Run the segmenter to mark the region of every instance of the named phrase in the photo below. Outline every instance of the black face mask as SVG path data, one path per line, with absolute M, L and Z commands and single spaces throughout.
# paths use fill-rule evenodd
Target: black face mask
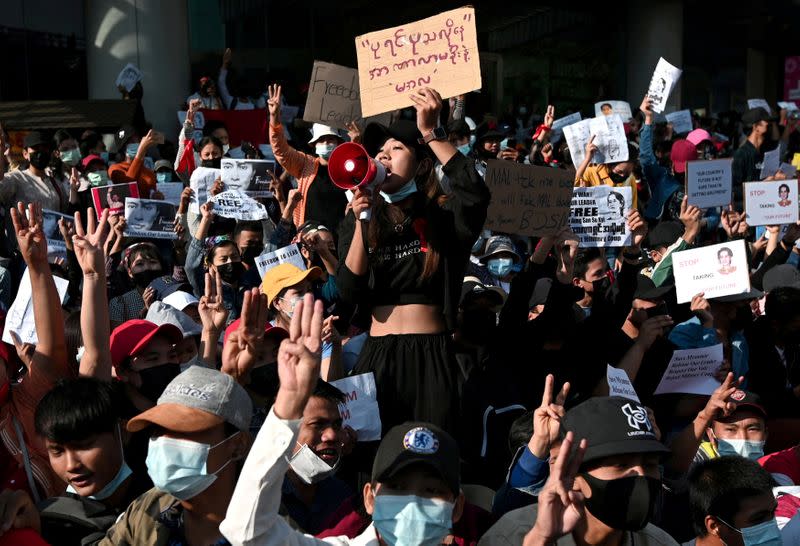
M 611 285 L 611 281 L 606 274 L 603 278 L 592 282 L 593 288 L 593 296 L 603 297 L 609 289 Z
M 660 480 L 643 476 L 634 476 L 610 480 L 601 480 L 586 473 L 581 474 L 591 489 L 592 496 L 585 499 L 586 508 L 598 519 L 613 529 L 627 531 L 637 531 L 643 529 L 652 517 L 661 487 Z
M 240 262 L 231 262 L 217 266 L 217 271 L 223 281 L 229 284 L 234 284 L 240 279 L 244 272 L 244 265 Z
M 240 252 L 242 261 L 252 266 L 255 265 L 255 260 L 261 253 L 262 247 L 254 246 L 246 246 L 244 250 Z
M 626 175 L 619 174 L 612 170 L 613 171 L 609 171 L 609 176 L 614 183 L 615 184 L 620 184 L 626 181 L 629 177 Z
M 49 152 L 41 151 L 35 151 L 30 153 L 29 160 L 30 164 L 34 167 L 40 170 L 44 170 L 48 166 L 50 162 L 51 156 Z
M 162 276 L 162 272 L 159 270 L 145 270 L 133 274 L 132 277 L 133 282 L 137 288 L 143 289 L 147 287 L 154 280 Z
M 253 369 L 250 373 L 250 383 L 247 387 L 260 396 L 267 398 L 275 396 L 279 385 L 276 363 L 270 363 Z
M 209 168 L 220 169 L 221 167 L 221 158 L 218 158 L 214 159 L 210 159 L 202 160 L 201 162 L 201 166 L 204 167 Z
M 155 403 L 171 381 L 180 374 L 180 364 L 165 364 L 139 371 L 142 382 L 142 385 L 138 391 L 148 399 Z
M 479 309 L 467 310 L 462 313 L 462 322 L 460 326 L 461 336 L 465 341 L 480 345 L 484 344 L 491 339 L 496 328 L 496 316 L 493 312 Z

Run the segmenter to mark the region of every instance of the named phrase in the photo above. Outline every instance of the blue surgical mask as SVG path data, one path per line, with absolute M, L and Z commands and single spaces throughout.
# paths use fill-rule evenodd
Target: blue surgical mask
M 109 160 L 109 152 L 105 151 L 99 154 L 102 160 L 107 164 L 108 164 Z
M 440 499 L 424 498 L 413 495 L 376 495 L 372 519 L 376 529 L 385 542 L 392 546 L 438 546 L 448 534 L 452 526 L 452 517 L 454 504 Z
M 317 155 L 323 159 L 327 160 L 330 156 L 332 152 L 336 148 L 336 144 L 332 143 L 317 143 L 315 146 L 315 151 Z
M 741 534 L 745 546 L 779 546 L 783 544 L 781 534 L 776 520 L 772 519 L 757 525 L 738 529 L 718 517 L 717 519 L 733 530 Z
M 126 156 L 133 158 L 137 155 L 139 147 L 139 143 L 131 143 L 133 144 L 128 144 L 126 147 Z
M 412 179 L 394 193 L 390 194 L 383 192 L 380 193 L 384 200 L 389 203 L 396 203 L 401 201 L 417 192 L 416 180 Z
M 474 146 L 474 145 L 476 141 L 476 137 L 475 135 L 471 135 L 469 141 L 469 143 L 470 147 Z
M 502 278 L 509 274 L 512 270 L 513 264 L 513 258 L 492 258 L 487 261 L 487 269 L 492 275 L 498 278 Z
M 145 157 L 143 161 L 143 165 L 146 169 L 153 170 L 154 168 L 154 160 L 150 157 Z
M 72 167 L 77 165 L 81 159 L 80 151 L 76 148 L 72 149 L 66 150 L 60 153 L 61 161 L 66 165 Z
M 158 183 L 168 183 L 172 181 L 172 173 L 170 172 L 157 172 L 156 174 L 156 178 Z
M 511 270 L 516 273 L 517 273 L 521 272 L 523 268 L 523 264 L 521 263 L 515 263 L 514 265 L 513 263 Z
M 216 481 L 218 473 L 224 469 L 233 459 L 229 460 L 213 474 L 208 474 L 207 463 L 209 451 L 227 441 L 238 433 L 238 432 L 213 446 L 202 443 L 162 436 L 150 440 L 146 462 L 148 473 L 155 487 L 179 499 L 184 501 L 195 497 L 204 491 Z
M 471 145 L 470 143 L 466 143 L 461 145 L 457 147 L 458 152 L 459 152 L 465 156 L 468 156 L 471 150 Z
M 119 443 L 119 448 L 123 458 L 120 468 L 116 476 L 104 487 L 99 491 L 93 495 L 89 495 L 88 498 L 100 501 L 104 500 L 113 495 L 122 483 L 126 481 L 128 477 L 132 474 L 132 471 L 125 461 L 124 458 L 124 452 L 121 440 L 121 432 L 117 424 L 117 436 Z M 68 485 L 67 492 L 78 495 L 78 492 L 70 485 Z
M 500 142 L 500 149 L 502 150 L 508 148 L 508 138 L 505 139 Z
M 740 456 L 755 461 L 764 456 L 764 441 L 755 441 L 736 439 L 721 439 L 717 438 L 717 451 L 720 456 Z
M 95 187 L 108 185 L 109 180 L 108 175 L 106 171 L 96 171 L 87 174 L 87 178 L 92 186 L 96 186 Z

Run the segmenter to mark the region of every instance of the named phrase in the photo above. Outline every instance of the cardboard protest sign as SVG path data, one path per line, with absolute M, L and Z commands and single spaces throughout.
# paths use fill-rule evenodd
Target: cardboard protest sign
M 631 108 L 629 103 L 625 101 L 611 100 L 596 102 L 594 106 L 595 117 L 614 114 L 619 114 L 623 121 L 630 120 L 633 116 Z
M 362 121 L 358 70 L 330 63 L 315 61 L 312 70 L 307 100 L 305 107 L 303 119 L 309 122 L 314 122 L 346 130 L 346 123 Z
M 666 114 L 667 121 L 672 124 L 674 133 L 678 135 L 690 132 L 693 130 L 693 123 L 691 113 L 688 109 L 686 110 L 682 110 Z
M 721 384 L 713 377 L 723 362 L 723 344 L 707 347 L 679 350 L 675 350 L 667 368 L 654 394 L 683 393 L 702 395 L 711 395 Z
M 117 88 L 121 88 L 130 93 L 137 83 L 142 80 L 142 73 L 136 66 L 129 62 L 120 72 L 117 77 L 115 84 Z
M 22 343 L 38 344 L 38 338 L 35 326 L 32 297 L 32 287 L 30 279 L 30 271 L 26 269 L 20 281 L 17 295 L 8 310 L 2 334 L 2 341 L 13 346 L 12 331 L 19 337 Z M 62 304 L 65 300 L 69 281 L 57 276 L 52 277 Z
M 563 129 L 564 127 L 581 121 L 582 117 L 580 112 L 576 112 L 555 120 L 551 128 L 550 141 L 555 142 L 563 137 Z
M 184 186 L 182 182 L 166 182 L 157 184 L 157 191 L 163 195 L 163 200 L 176 206 L 180 204 L 181 195 L 184 189 Z
M 190 187 L 193 191 L 193 198 L 189 205 L 189 210 L 196 214 L 200 213 L 199 207 L 208 201 L 210 196 L 209 192 L 217 179 L 221 177 L 221 170 L 217 169 L 202 167 L 198 167 L 192 173 L 190 179 Z
M 485 179 L 492 196 L 487 215 L 485 227 L 497 231 L 528 236 L 542 236 L 556 233 L 566 226 L 568 222 L 573 191 L 573 174 L 564 170 L 500 160 L 489 160 L 487 164 Z
M 297 244 L 292 244 L 272 252 L 264 252 L 255 259 L 256 266 L 259 273 L 262 278 L 267 271 L 280 264 L 285 263 L 290 263 L 302 270 L 307 270 L 305 262 L 301 254 Z
M 748 224 L 752 226 L 797 223 L 800 210 L 798 206 L 798 184 L 797 179 L 789 180 L 744 183 L 745 210 Z
M 482 88 L 474 7 L 464 7 L 408 24 L 362 35 L 355 38 L 358 66 L 362 116 L 366 117 L 414 105 L 409 96 L 421 87 L 429 87 L 437 90 L 444 99 Z
M 349 426 L 356 431 L 358 441 L 376 441 L 381 439 L 382 427 L 377 399 L 377 391 L 373 372 L 350 376 L 330 383 L 345 394 L 345 403 L 338 404 L 343 426 Z
M 629 245 L 631 233 L 627 223 L 627 213 L 632 207 L 632 189 L 627 187 L 601 186 L 582 188 L 575 188 L 571 204 L 570 221 L 571 230 L 580 238 L 580 247 L 617 247 Z
M 682 70 L 672 65 L 662 57 L 659 60 L 654 71 L 648 90 L 647 95 L 651 100 L 651 107 L 653 112 L 660 113 L 664 111 L 668 98 L 682 74 Z
M 233 190 L 221 192 L 209 200 L 213 203 L 213 211 L 215 215 L 242 221 L 253 221 L 266 219 L 268 216 L 265 206 L 241 191 Z
M 640 403 L 639 398 L 625 370 L 616 368 L 607 364 L 607 381 L 609 388 L 609 396 L 617 396 L 630 399 Z
M 43 231 L 47 241 L 48 256 L 55 256 L 66 257 L 66 244 L 61 233 L 58 222 L 62 219 L 70 224 L 74 224 L 74 218 L 70 216 L 54 211 L 42 209 Z
M 618 114 L 614 114 L 589 119 L 564 127 L 564 135 L 567 141 L 573 163 L 576 167 L 585 160 L 585 147 L 590 138 L 594 136 L 594 143 L 598 148 L 592 159 L 592 163 L 608 163 L 624 161 L 628 160 L 628 151 L 627 140 L 622 119 Z
M 760 173 L 760 179 L 763 180 L 768 177 L 773 176 L 777 173 L 780 167 L 781 148 L 779 146 L 773 150 L 765 152 Z
M 174 223 L 176 212 L 176 206 L 163 200 L 156 200 L 132 198 L 125 198 L 125 214 L 126 224 L 125 235 L 131 237 L 162 239 L 176 239 L 177 235 L 174 231 Z
M 777 103 L 780 108 L 789 111 L 794 111 L 798 110 L 798 105 L 794 102 L 786 102 L 780 101 Z
M 129 197 L 139 198 L 138 186 L 136 182 L 128 183 L 103 186 L 91 188 L 91 195 L 98 220 L 104 210 L 109 209 L 109 215 L 124 214 L 125 199 Z
M 271 181 L 270 173 L 275 171 L 275 161 L 267 160 L 233 159 L 223 158 L 221 162 L 221 178 L 225 191 L 240 191 L 251 197 L 272 197 L 272 192 L 268 189 Z
M 673 267 L 678 304 L 688 302 L 697 294 L 704 293 L 707 299 L 743 293 L 750 291 L 750 278 L 745 243 L 742 239 L 673 253 Z
M 747 102 L 748 109 L 752 109 L 760 107 L 765 109 L 769 114 L 773 113 L 769 104 L 765 99 L 759 98 L 754 99 L 748 99 Z
M 687 161 L 686 180 L 686 193 L 688 197 L 688 204 L 704 209 L 713 207 L 729 205 L 732 201 L 732 159 L 718 159 L 703 161 Z

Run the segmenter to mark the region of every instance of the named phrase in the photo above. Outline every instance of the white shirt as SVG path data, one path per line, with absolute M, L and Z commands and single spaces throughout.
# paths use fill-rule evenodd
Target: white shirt
M 258 434 L 242 470 L 224 520 L 220 525 L 220 531 L 233 546 L 297 546 L 328 545 L 379 546 L 375 528 L 371 525 L 360 535 L 352 540 L 345 536 L 318 539 L 295 530 L 278 514 L 282 493 L 282 486 L 302 420 L 280 420 L 271 408 L 264 424 Z

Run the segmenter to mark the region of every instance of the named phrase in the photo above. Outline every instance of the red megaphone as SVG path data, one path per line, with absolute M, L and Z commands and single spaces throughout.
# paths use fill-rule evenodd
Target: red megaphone
M 362 186 L 367 186 L 383 182 L 386 176 L 386 171 L 382 164 L 369 156 L 365 148 L 359 144 L 351 142 L 346 142 L 336 147 L 332 152 L 328 161 L 328 169 L 329 175 L 334 185 L 345 190 L 353 190 Z

